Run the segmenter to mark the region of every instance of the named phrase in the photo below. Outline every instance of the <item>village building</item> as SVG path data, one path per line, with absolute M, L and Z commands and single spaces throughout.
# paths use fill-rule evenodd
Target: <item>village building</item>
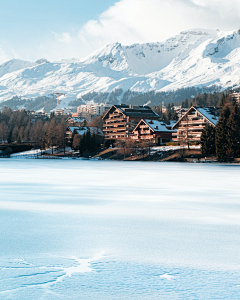
M 237 103 L 239 104 L 240 102 L 240 92 L 238 92 L 234 91 L 231 95 L 231 96 L 236 102 Z
M 71 115 L 72 112 L 71 109 L 67 108 L 61 108 L 63 109 L 58 109 L 54 110 L 55 115 Z
M 77 113 L 79 113 L 82 117 L 91 116 L 99 116 L 106 112 L 112 105 L 111 105 L 107 103 L 103 103 L 97 104 L 98 103 L 94 104 L 87 104 L 81 105 L 77 107 Z
M 214 108 L 206 107 L 202 107 L 192 106 L 176 123 L 172 128 L 178 132 L 173 133 L 173 140 L 181 144 L 188 144 L 193 142 L 200 143 L 202 131 L 207 124 L 214 126 L 216 126 L 218 119 L 216 115 L 216 111 Z
M 31 122 L 37 122 L 39 120 L 46 120 L 50 117 L 49 116 L 47 113 L 45 113 L 44 109 L 43 109 L 36 111 L 31 111 L 27 113 L 30 115 L 31 119 L 30 118 Z
M 157 120 L 142 119 L 137 125 L 134 129 L 133 132 L 132 139 L 137 140 L 147 140 L 158 145 L 162 145 L 172 140 L 172 134 L 176 132 L 176 130 L 173 130 L 167 126 L 164 122 Z
M 74 132 L 79 135 L 82 136 L 87 133 L 88 129 L 89 129 L 92 136 L 94 134 L 98 136 L 103 136 L 103 134 L 102 130 L 96 127 L 92 127 L 74 126 L 68 126 L 66 130 L 66 139 L 67 143 L 71 142 L 73 137 Z
M 149 119 L 158 119 L 159 115 L 155 112 L 148 106 L 137 106 L 121 104 L 122 105 L 113 105 L 104 116 L 103 119 L 105 122 L 103 129 L 104 135 L 106 139 L 125 139 L 131 137 L 133 130 L 140 120 L 144 118 Z
M 176 113 L 179 119 L 180 118 L 188 111 L 188 108 L 184 108 L 180 107 L 180 108 L 175 110 L 174 108 L 174 110 Z
M 66 121 L 68 126 L 79 126 L 77 127 L 82 126 L 80 125 L 84 122 L 85 118 L 77 117 L 69 117 Z

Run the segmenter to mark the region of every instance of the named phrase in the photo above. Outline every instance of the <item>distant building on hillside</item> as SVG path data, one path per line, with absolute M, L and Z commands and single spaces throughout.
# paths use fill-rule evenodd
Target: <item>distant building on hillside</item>
M 36 122 L 41 119 L 41 120 L 45 120 L 49 118 L 49 115 L 43 111 L 45 110 L 43 109 L 41 110 L 35 111 L 31 111 L 27 113 L 29 114 L 31 118 L 31 122 Z
M 66 121 L 68 126 L 79 126 L 84 122 L 85 118 L 77 117 L 69 117 Z
M 55 115 L 71 115 L 72 112 L 71 109 L 67 108 L 62 108 L 64 109 L 57 109 L 54 111 Z
M 149 119 L 153 120 L 159 118 L 159 115 L 155 112 L 148 106 L 137 106 L 121 104 L 122 105 L 113 105 L 107 112 L 103 118 L 104 122 L 103 129 L 104 135 L 106 139 L 125 139 L 131 136 L 133 130 L 138 123 L 142 119 Z
M 110 104 L 105 103 L 101 103 L 99 104 L 89 104 L 81 105 L 77 107 L 77 113 L 80 113 L 82 117 L 83 116 L 87 114 L 91 116 L 91 115 L 95 116 L 99 116 L 101 115 L 108 110 L 111 106 Z
M 240 103 L 240 92 L 233 92 L 231 95 L 232 98 L 235 99 L 238 104 Z
M 92 127 L 74 126 L 68 126 L 66 130 L 66 139 L 68 143 L 72 141 L 74 130 L 75 132 L 75 133 L 81 136 L 82 136 L 87 133 L 88 129 L 89 129 L 91 134 L 93 135 L 94 134 L 98 136 L 103 136 L 103 134 L 102 130 L 96 127 Z
M 180 143 L 187 144 L 194 142 L 200 143 L 202 131 L 207 123 L 215 127 L 218 121 L 218 117 L 214 108 L 206 107 L 202 107 L 192 106 L 176 123 L 172 128 L 178 132 L 173 133 L 173 140 Z
M 188 111 L 188 108 L 182 108 L 182 107 L 175 109 L 175 108 L 174 106 L 174 111 L 175 111 L 179 119 L 180 118 Z

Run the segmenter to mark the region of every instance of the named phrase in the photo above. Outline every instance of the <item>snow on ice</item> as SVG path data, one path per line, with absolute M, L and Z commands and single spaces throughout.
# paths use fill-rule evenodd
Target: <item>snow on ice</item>
M 30 300 L 35 299 L 51 300 L 60 299 L 196 299 L 239 299 L 240 285 L 239 256 L 240 212 L 239 165 L 162 163 L 146 162 L 122 162 L 71 160 L 27 160 L 12 158 L 1 159 L 0 204 L 1 211 L 0 226 L 0 299 Z

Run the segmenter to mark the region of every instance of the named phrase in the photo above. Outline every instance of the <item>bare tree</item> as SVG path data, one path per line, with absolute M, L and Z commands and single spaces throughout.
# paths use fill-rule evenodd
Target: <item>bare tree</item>
M 64 153 L 65 155 L 66 139 L 66 124 L 65 120 L 62 120 L 60 124 L 59 125 L 58 124 L 56 128 L 57 134 L 57 142 L 58 146 L 59 146 L 64 149 Z
M 9 133 L 8 127 L 5 121 L 4 121 L 0 123 L 0 139 L 3 144 L 4 141 L 5 143 L 8 137 L 8 131 Z
M 72 146 L 74 149 L 79 151 L 80 154 L 80 146 L 81 140 L 81 136 L 77 134 L 75 134 L 73 140 Z
M 136 152 L 136 142 L 130 138 L 124 140 L 122 140 L 117 143 L 117 149 L 118 147 L 117 153 L 118 153 L 124 156 L 125 159 L 128 155 L 128 157 L 134 153 Z
M 47 138 L 47 142 L 48 144 L 52 149 L 52 155 L 53 153 L 53 147 L 56 146 L 57 142 L 57 132 L 56 128 L 57 126 L 54 118 L 50 121 L 46 134 Z

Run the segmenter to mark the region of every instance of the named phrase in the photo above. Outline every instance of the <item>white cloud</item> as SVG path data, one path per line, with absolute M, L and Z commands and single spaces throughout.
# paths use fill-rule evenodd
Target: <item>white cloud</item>
M 45 57 L 50 60 L 59 60 L 63 58 L 71 58 L 73 57 L 82 58 L 92 52 L 108 43 L 119 42 L 123 44 L 141 43 L 158 41 L 162 41 L 184 30 L 195 28 L 217 29 L 224 30 L 232 30 L 240 28 L 240 0 L 230 0 L 226 1 L 220 0 L 120 0 L 101 14 L 97 20 L 90 20 L 79 30 L 73 29 L 73 32 L 52 33 L 55 37 L 41 42 L 41 46 L 36 46 L 32 45 L 31 52 L 18 50 L 18 55 L 22 54 L 21 58 L 35 60 L 42 57 Z M 3 56 L 0 51 L 0 61 Z
M 78 34 L 79 38 L 86 46 L 93 45 L 101 46 L 106 43 L 119 41 L 124 44 L 129 44 L 139 42 L 161 41 L 183 30 L 194 28 L 222 29 L 223 30 L 237 29 L 240 23 L 239 13 L 240 11 L 240 4 L 239 0 L 231 0 L 227 1 L 215 0 L 121 0 L 100 15 L 99 20 L 91 20 L 85 24 Z
M 54 33 L 55 37 L 56 40 L 64 44 L 68 44 L 73 43 L 74 39 L 72 38 L 71 34 L 67 32 L 64 32 L 61 34 Z

